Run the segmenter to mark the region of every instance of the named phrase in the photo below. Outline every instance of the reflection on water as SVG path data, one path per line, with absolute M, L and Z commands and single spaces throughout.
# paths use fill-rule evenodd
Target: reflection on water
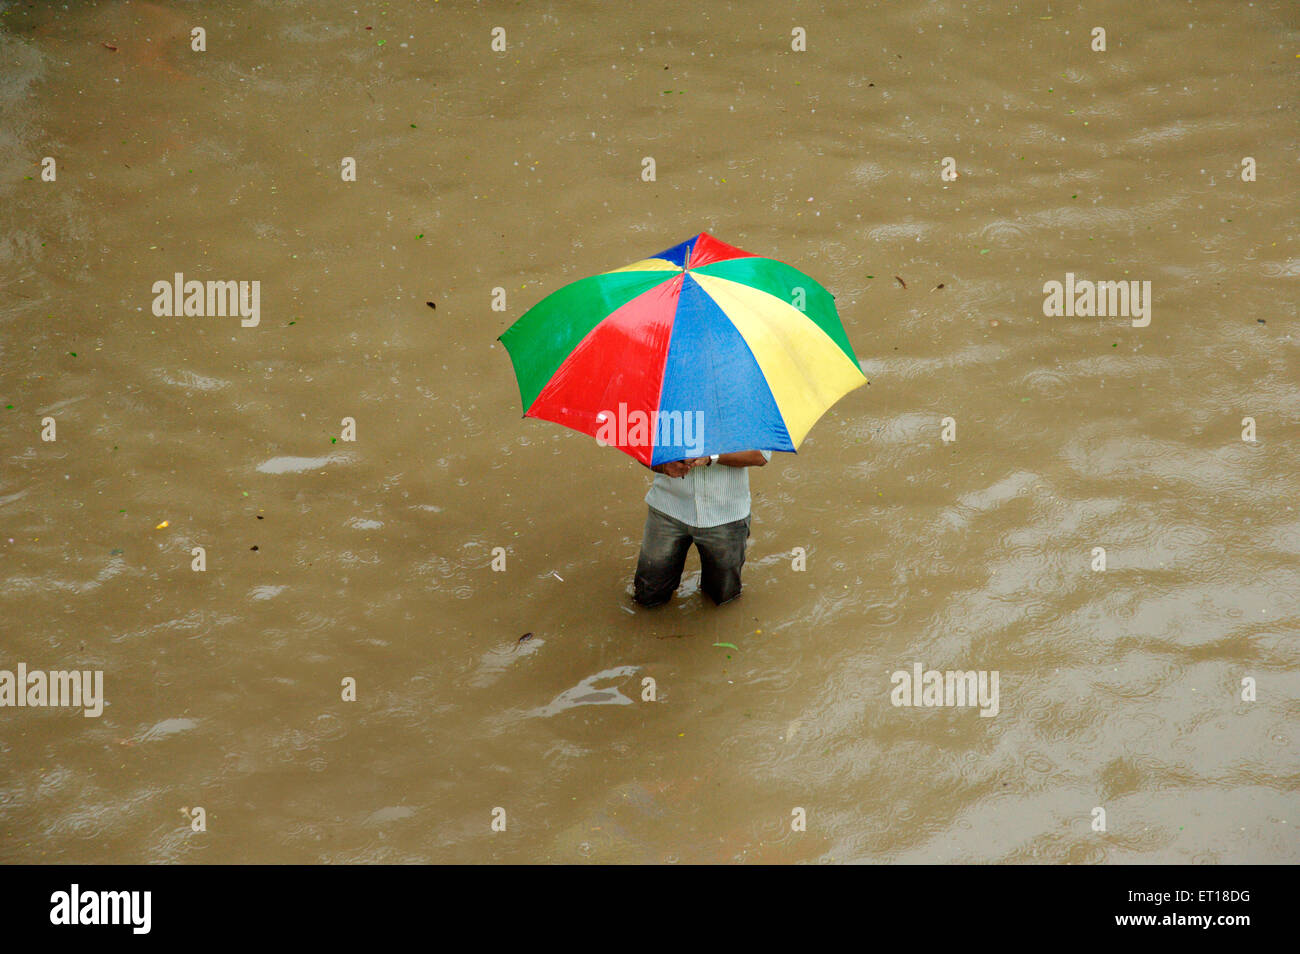
M 583 679 L 575 686 L 562 692 L 548 704 L 528 714 L 534 717 L 548 717 L 581 706 L 606 705 L 633 705 L 633 700 L 624 695 L 616 686 L 597 687 L 597 683 L 609 681 L 622 677 L 635 675 L 638 667 L 630 666 L 621 666 L 599 672 Z

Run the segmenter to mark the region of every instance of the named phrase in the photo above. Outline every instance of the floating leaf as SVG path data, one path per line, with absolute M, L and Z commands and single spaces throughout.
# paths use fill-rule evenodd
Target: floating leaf
M 727 648 L 739 651 L 738 650 L 739 647 L 732 643 L 728 642 L 719 642 L 712 644 L 715 647 Z

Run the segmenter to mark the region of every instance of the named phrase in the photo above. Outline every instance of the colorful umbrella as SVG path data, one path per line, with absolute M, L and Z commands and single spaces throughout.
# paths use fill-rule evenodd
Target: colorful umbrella
M 791 266 L 738 249 L 704 233 L 645 260 L 572 283 L 533 306 L 500 337 L 512 360 L 526 416 L 553 421 L 602 440 L 648 465 L 697 456 L 755 449 L 794 451 L 817 420 L 837 399 L 866 382 L 830 295 L 821 285 Z

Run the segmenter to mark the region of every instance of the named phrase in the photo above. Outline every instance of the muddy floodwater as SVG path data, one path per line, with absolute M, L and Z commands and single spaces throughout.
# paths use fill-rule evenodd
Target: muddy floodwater
M 1300 859 L 1300 367 L 1296 104 L 1300 8 L 1289 2 L 594 3 L 80 2 L 0 5 L 0 670 L 102 672 L 102 713 L 55 705 L 0 706 L 0 862 L 814 862 L 1293 863 Z M 801 268 L 831 290 L 869 383 L 834 405 L 799 449 L 752 473 L 753 524 L 741 598 L 717 609 L 701 593 L 695 552 L 674 602 L 647 612 L 630 601 L 650 475 L 628 456 L 555 424 L 523 418 L 511 362 L 496 337 L 538 300 L 569 282 L 636 261 L 700 233 Z M 996 705 L 896 705 L 915 672 L 996 674 Z M 192 280 L 248 283 L 247 314 L 158 313 L 155 284 Z M 1054 314 L 1050 282 L 1071 292 Z

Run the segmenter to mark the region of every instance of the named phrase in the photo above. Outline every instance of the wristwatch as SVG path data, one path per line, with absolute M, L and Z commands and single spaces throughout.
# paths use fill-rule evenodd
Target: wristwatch
M 720 454 L 711 454 L 709 466 L 712 466 L 712 464 L 718 461 L 720 457 Z

